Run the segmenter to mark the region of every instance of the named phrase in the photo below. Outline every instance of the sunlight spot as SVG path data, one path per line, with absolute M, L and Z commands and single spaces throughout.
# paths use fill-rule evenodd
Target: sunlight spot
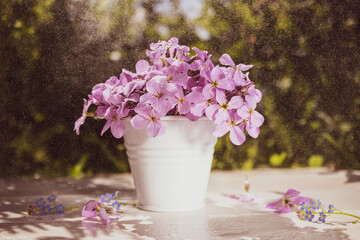
M 135 230 L 137 229 L 135 228 L 134 227 L 135 224 L 122 224 L 125 228 L 127 231 L 131 232 Z
M 204 28 L 197 26 L 195 27 L 195 31 L 198 37 L 202 40 L 206 41 L 210 39 L 210 33 Z
M 120 60 L 121 58 L 121 53 L 118 51 L 112 51 L 110 54 L 109 58 L 110 60 L 115 62 Z

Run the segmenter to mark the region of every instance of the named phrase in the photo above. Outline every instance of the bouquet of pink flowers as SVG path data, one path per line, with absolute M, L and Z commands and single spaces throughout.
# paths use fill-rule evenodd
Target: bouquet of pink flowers
M 216 126 L 212 133 L 219 138 L 229 132 L 230 138 L 233 144 L 240 145 L 246 140 L 244 129 L 252 137 L 256 138 L 260 132 L 259 127 L 264 123 L 264 117 L 255 110 L 262 97 L 261 92 L 255 88 L 255 84 L 250 80 L 248 70 L 253 66 L 241 64 L 236 65 L 228 54 L 223 54 L 219 60 L 223 66 L 214 65 L 210 59 L 211 55 L 204 51 L 200 51 L 197 47 L 191 48 L 196 52 L 196 56 L 190 56 L 189 47 L 179 44 L 178 39 L 174 37 L 167 41 L 160 41 L 156 43 L 152 43 L 146 53 L 152 64 L 145 60 L 141 60 L 136 63 L 136 73 L 123 69 L 119 78 L 113 76 L 104 83 L 96 84 L 88 96 L 88 100 L 84 99 L 83 115 L 76 121 L 74 129 L 78 135 L 80 127 L 84 122 L 87 116 L 106 119 L 101 135 L 110 128 L 113 136 L 120 139 L 126 131 L 122 120 L 131 118 L 131 125 L 136 129 L 146 128 L 147 134 L 151 137 L 161 136 L 166 130 L 160 118 L 167 115 L 183 115 L 193 122 L 205 116 L 214 122 Z M 92 113 L 88 112 L 90 105 L 97 105 L 97 110 Z

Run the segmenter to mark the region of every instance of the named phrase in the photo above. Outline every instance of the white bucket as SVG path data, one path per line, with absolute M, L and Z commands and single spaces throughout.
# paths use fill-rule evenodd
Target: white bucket
M 198 209 L 204 206 L 204 201 L 210 173 L 214 150 L 217 138 L 212 135 L 212 131 L 215 127 L 214 123 L 205 117 L 193 122 L 182 116 L 166 116 L 161 119 L 167 129 L 165 134 L 151 139 L 146 133 L 146 128 L 139 130 L 133 128 L 128 119 L 124 121 L 126 131 L 124 136 L 124 140 L 130 166 L 134 181 L 138 199 L 138 207 L 144 210 L 160 212 L 169 212 L 188 211 Z

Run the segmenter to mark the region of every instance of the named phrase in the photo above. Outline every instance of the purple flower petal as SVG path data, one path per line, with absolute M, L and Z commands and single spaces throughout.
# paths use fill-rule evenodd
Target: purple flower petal
M 227 108 L 232 109 L 238 109 L 243 106 L 243 101 L 241 97 L 239 96 L 233 96 L 229 102 L 228 105 L 230 106 Z
M 210 74 L 211 75 L 211 79 L 212 83 L 214 81 L 219 81 L 221 79 L 225 78 L 225 74 L 221 71 L 220 67 L 217 64 L 217 66 L 213 68 Z
M 216 90 L 216 100 L 219 104 L 220 105 L 226 104 L 227 102 L 226 95 L 225 97 L 225 92 L 222 90 Z
M 280 209 L 274 212 L 277 213 L 287 213 L 291 211 L 290 206 L 286 204 L 284 205 L 282 205 Z
M 125 127 L 121 119 L 117 119 L 117 120 L 112 121 L 111 126 L 111 131 L 112 135 L 116 138 L 120 138 L 124 135 L 125 131 Z
M 139 115 L 135 115 L 131 120 L 131 125 L 136 129 L 141 129 L 147 126 L 149 122 L 149 120 L 144 118 L 143 116 Z
M 225 135 L 230 129 L 229 123 L 225 122 L 221 124 L 216 126 L 212 133 L 213 135 L 217 137 L 221 137 Z
M 300 194 L 300 192 L 294 189 L 288 189 L 284 196 L 285 197 L 291 196 L 292 195 L 296 195 L 296 196 Z
M 211 73 L 209 69 L 203 68 L 200 73 L 200 75 L 204 78 L 209 81 L 211 81 Z
M 204 101 L 204 97 L 202 93 L 194 91 L 195 92 L 192 92 L 187 95 L 186 94 L 186 98 L 189 102 L 194 103 L 200 103 Z
M 179 103 L 178 106 L 178 110 L 181 115 L 186 115 L 190 110 L 190 105 L 191 105 L 189 101 L 185 100 L 184 99 L 183 103 Z
M 257 127 L 251 127 L 247 126 L 246 129 L 246 130 L 248 133 L 252 138 L 256 138 L 258 137 L 260 133 L 260 129 Z
M 207 117 L 211 120 L 215 120 L 214 116 L 219 108 L 219 105 L 217 104 L 213 104 L 209 106 L 208 106 L 205 111 Z
M 148 62 L 145 60 L 139 60 L 136 64 L 136 72 L 139 74 L 146 73 L 148 70 L 150 66 Z
M 235 64 L 229 55 L 230 54 L 223 54 L 220 58 L 219 60 L 222 65 L 228 65 L 234 67 L 235 67 Z
M 150 121 L 147 127 L 146 131 L 149 136 L 154 138 L 155 137 L 159 135 L 161 127 L 162 127 L 160 123 L 157 121 Z
M 228 110 L 227 110 L 223 108 L 219 108 L 216 114 L 215 115 L 215 121 L 214 119 L 215 124 L 221 124 L 223 122 L 227 121 L 229 119 L 229 115 Z
M 251 125 L 255 127 L 259 127 L 263 124 L 264 120 L 264 117 L 258 112 L 254 110 L 251 115 Z
M 236 85 L 239 86 L 243 86 L 247 84 L 247 82 L 244 78 L 242 73 L 238 71 L 235 71 L 234 74 L 233 78 Z
M 105 117 L 105 115 L 107 111 L 110 106 L 108 105 L 106 106 L 98 106 L 97 109 L 96 113 L 98 117 Z
M 242 129 L 238 126 L 233 126 L 235 127 L 230 128 L 230 134 L 229 134 L 231 142 L 236 145 L 240 145 L 244 143 L 246 139 L 246 137 Z
M 111 223 L 110 222 L 110 219 L 107 214 L 105 209 L 103 208 L 101 208 L 99 212 L 99 215 L 102 220 L 107 224 Z
M 77 135 L 81 134 L 80 133 L 79 130 L 81 125 L 83 125 L 85 121 L 87 112 L 89 108 L 93 102 L 92 100 L 88 100 L 84 99 L 84 103 L 82 116 L 75 122 L 74 130 L 75 130 Z
M 87 202 L 83 208 L 82 212 L 82 216 L 88 219 L 93 218 L 97 216 L 97 210 L 96 210 L 98 206 L 101 206 L 101 203 L 97 201 L 93 200 L 91 200 Z
M 196 104 L 193 104 L 191 107 L 190 112 L 195 116 L 199 117 L 203 116 L 204 113 L 207 106 L 206 103 L 200 103 Z
M 235 85 L 233 81 L 230 79 L 223 78 L 218 81 L 218 88 L 223 89 L 230 91 L 233 91 L 235 89 Z
M 105 124 L 100 135 L 102 136 L 104 133 L 105 132 L 110 128 L 111 124 L 111 120 L 108 120 Z
M 189 113 L 186 114 L 186 117 L 191 121 L 196 121 L 200 118 L 197 116 L 196 116 L 189 112 Z
M 252 68 L 254 66 L 252 65 L 248 65 L 240 64 L 236 66 L 238 67 L 237 68 L 242 71 L 246 71 Z
M 282 204 L 283 200 L 281 199 L 275 202 L 271 203 L 270 203 L 266 205 L 266 208 L 272 209 L 276 209 L 277 208 Z
M 216 89 L 212 88 L 211 84 L 207 84 L 207 86 L 206 84 L 202 90 L 202 93 L 204 97 L 205 100 L 214 98 L 215 94 L 215 90 Z
M 300 205 L 304 202 L 310 202 L 310 199 L 305 197 L 291 197 L 293 198 L 289 198 L 289 204 L 294 205 Z
M 240 107 L 242 108 L 237 109 L 237 112 L 239 116 L 243 119 L 247 119 L 250 115 L 249 113 L 250 109 L 248 108 L 248 104 L 246 103 L 244 103 L 244 106 Z

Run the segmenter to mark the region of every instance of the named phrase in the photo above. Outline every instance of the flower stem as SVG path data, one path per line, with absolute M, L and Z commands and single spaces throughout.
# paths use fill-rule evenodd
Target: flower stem
M 352 214 L 342 212 L 341 210 L 339 213 L 335 212 L 333 214 L 341 215 L 345 215 L 350 216 L 356 218 L 357 218 L 356 222 L 360 220 L 360 217 Z
M 340 212 L 343 213 L 341 210 L 335 208 L 335 210 Z
M 78 209 L 80 207 L 65 207 L 65 210 L 71 210 Z
M 121 205 L 129 205 L 136 206 L 136 203 L 126 202 L 120 202 Z

